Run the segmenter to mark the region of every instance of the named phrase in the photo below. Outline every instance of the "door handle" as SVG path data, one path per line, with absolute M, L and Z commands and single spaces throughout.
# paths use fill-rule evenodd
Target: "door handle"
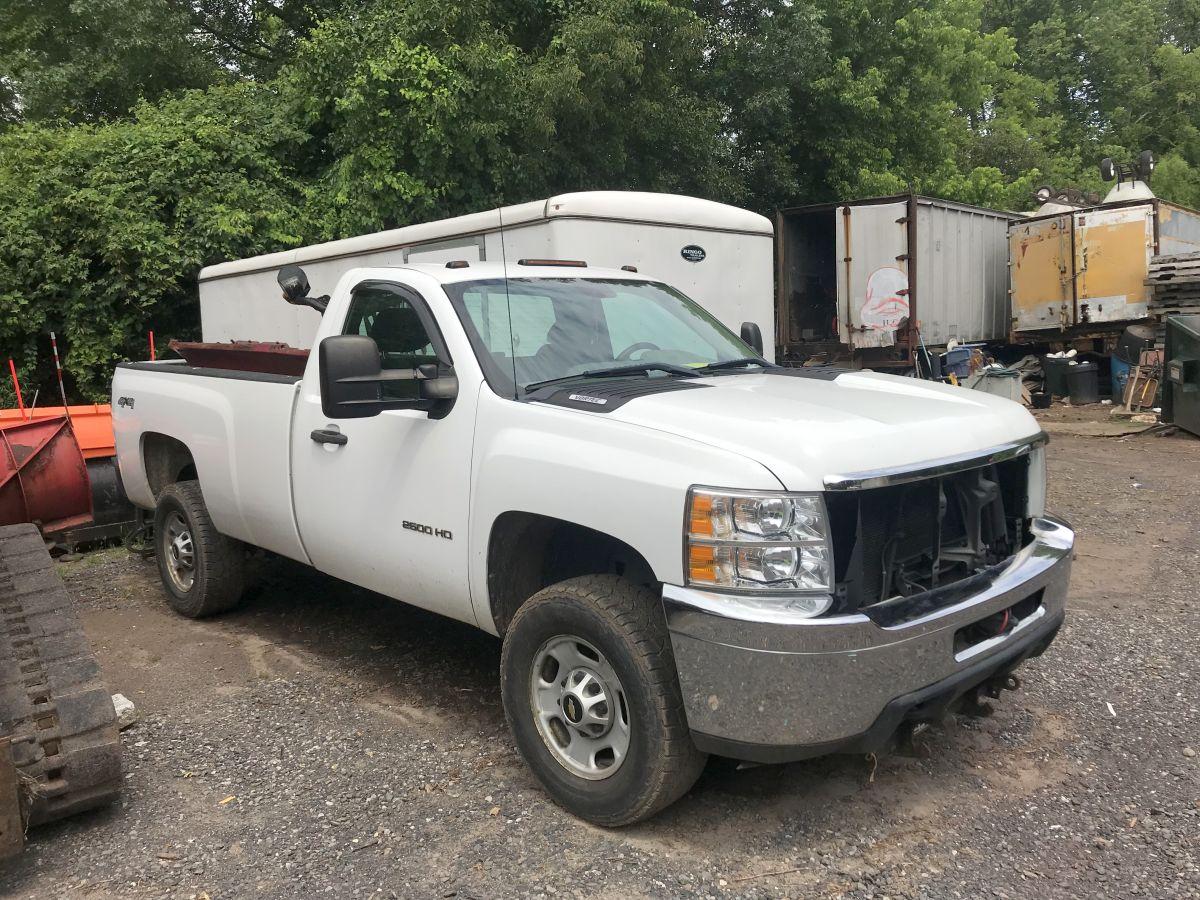
M 310 437 L 314 442 L 322 444 L 346 445 L 348 442 L 348 436 L 334 429 L 317 429 L 310 432 Z

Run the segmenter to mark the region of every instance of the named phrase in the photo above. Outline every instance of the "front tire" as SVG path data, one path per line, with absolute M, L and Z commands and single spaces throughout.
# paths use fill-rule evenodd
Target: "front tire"
M 154 538 L 159 572 L 170 605 L 177 612 L 190 618 L 201 618 L 231 609 L 241 600 L 245 585 L 245 552 L 241 543 L 217 531 L 206 508 L 198 481 L 175 482 L 163 490 L 157 500 L 154 522 Z
M 614 576 L 585 576 L 558 583 L 539 592 L 519 609 L 504 638 L 501 665 L 501 687 L 506 716 L 519 751 L 552 798 L 573 814 L 600 825 L 617 827 L 649 818 L 682 796 L 696 782 L 706 759 L 690 739 L 670 641 L 657 596 L 651 591 Z

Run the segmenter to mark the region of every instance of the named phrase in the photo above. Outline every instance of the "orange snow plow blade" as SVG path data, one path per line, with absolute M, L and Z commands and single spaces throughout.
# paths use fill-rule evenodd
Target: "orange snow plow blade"
M 54 532 L 82 526 L 92 522 L 91 488 L 83 455 L 65 416 L 13 423 L 0 423 L 0 525 L 34 522 L 45 532 Z

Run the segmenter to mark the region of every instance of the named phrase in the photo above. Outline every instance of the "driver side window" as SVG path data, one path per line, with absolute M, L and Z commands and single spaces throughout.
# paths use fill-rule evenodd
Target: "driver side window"
M 385 370 L 408 369 L 439 361 L 427 331 L 412 303 L 401 293 L 389 287 L 377 285 L 366 285 L 355 290 L 342 334 L 355 334 L 370 336 L 379 347 L 381 368 Z M 382 399 L 417 399 L 418 383 L 414 381 L 386 382 L 382 385 Z

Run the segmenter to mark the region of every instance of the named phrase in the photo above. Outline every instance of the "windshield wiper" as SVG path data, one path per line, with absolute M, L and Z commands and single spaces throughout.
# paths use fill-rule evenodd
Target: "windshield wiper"
M 578 379 L 617 377 L 624 375 L 648 374 L 654 370 L 687 377 L 698 377 L 696 369 L 668 363 L 637 363 L 639 364 L 601 368 L 531 383 L 524 386 L 524 392 L 528 394 L 545 387 Z
M 744 357 L 720 361 L 700 367 L 698 371 L 718 371 L 727 369 L 740 368 L 755 365 L 767 368 L 771 365 L 761 358 L 755 357 Z

